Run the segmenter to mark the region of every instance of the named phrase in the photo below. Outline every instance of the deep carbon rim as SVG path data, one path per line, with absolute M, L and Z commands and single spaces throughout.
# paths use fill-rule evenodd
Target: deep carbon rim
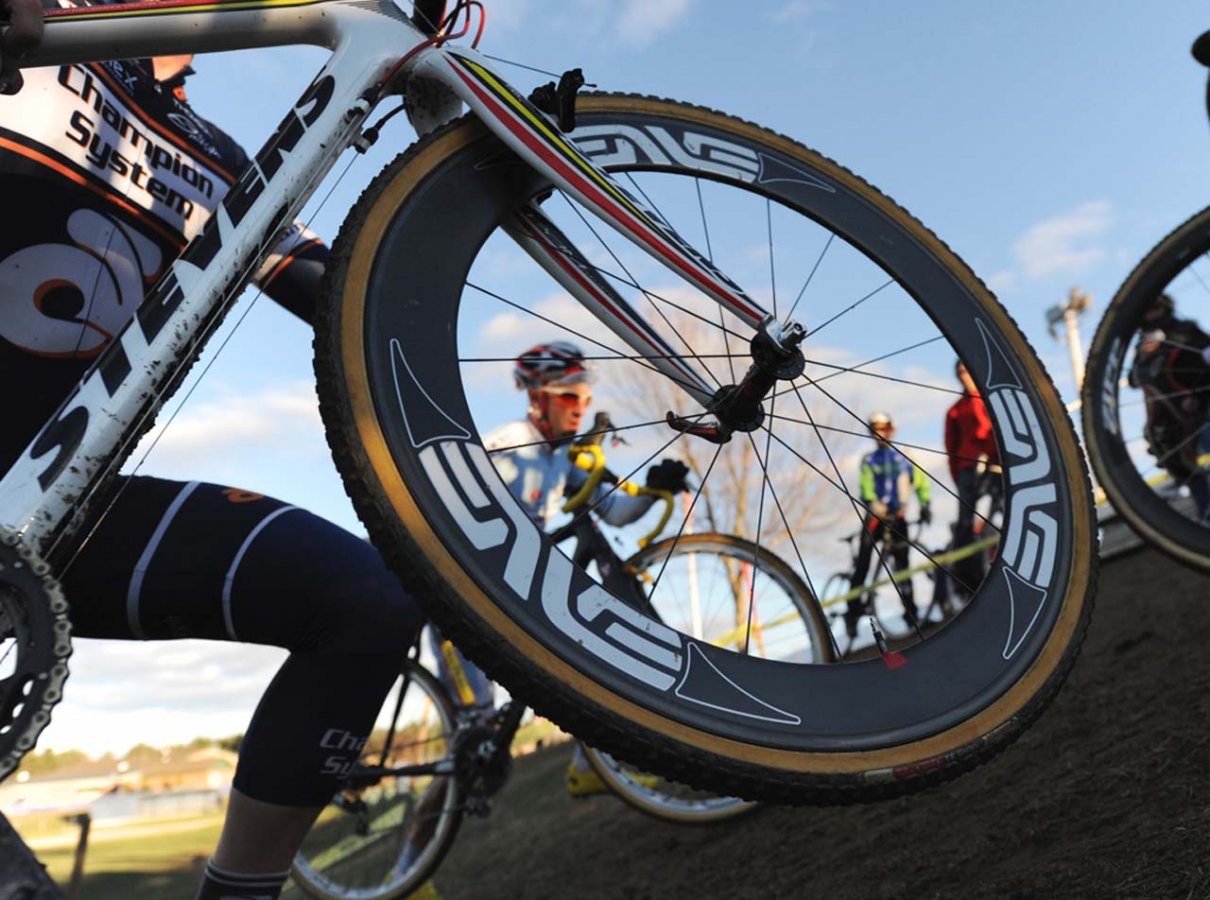
M 819 159 L 784 148 L 765 133 L 732 122 L 726 131 L 708 134 L 718 117 L 690 114 L 686 120 L 655 113 L 654 102 L 633 116 L 618 108 L 605 116 L 628 152 L 638 153 L 621 131 L 660 127 L 663 135 L 747 143 L 770 177 L 763 187 L 791 207 L 795 191 L 828 194 L 812 211 L 848 236 L 867 234 L 887 271 L 904 271 L 931 317 L 948 323 L 953 343 L 985 389 L 1012 471 L 1004 549 L 988 583 L 961 618 L 945 628 L 945 641 L 925 642 L 904 653 L 910 664 L 896 666 L 894 702 L 886 695 L 887 660 L 837 667 L 797 667 L 794 687 L 762 684 L 762 663 L 670 637 L 669 648 L 679 670 L 623 666 L 602 656 L 587 658 L 553 624 L 542 601 L 591 593 L 593 585 L 567 570 L 499 488 L 460 393 L 455 301 L 479 240 L 497 221 L 500 210 L 541 189 L 485 142 L 436 165 L 409 197 L 408 215 L 391 220 L 390 197 L 358 241 L 371 251 L 382 246 L 365 290 L 345 285 L 345 366 L 355 379 L 366 375 L 377 435 L 360 428 L 389 501 L 406 520 L 421 507 L 469 582 L 452 572 L 446 577 L 493 600 L 476 613 L 504 628 L 499 610 L 548 650 L 562 646 L 575 669 L 656 717 L 693 730 L 680 736 L 703 746 L 723 747 L 705 734 L 779 751 L 827 751 L 834 770 L 869 768 L 880 756 L 874 751 L 942 734 L 1013 694 L 985 727 L 1006 723 L 1059 669 L 1080 628 L 1092 563 L 1087 514 L 1074 444 L 1046 418 L 1058 409 L 1040 367 L 1008 319 L 932 245 L 926 232 L 903 231 L 899 213 Z M 464 532 L 472 506 L 474 522 L 499 522 L 509 537 L 502 545 L 475 550 Z M 466 234 L 469 245 L 439 261 L 421 251 L 426 234 Z M 448 297 L 443 309 L 401 303 L 365 305 L 367 295 L 398 298 L 402 284 L 410 297 Z M 713 691 L 736 692 L 755 701 L 746 711 L 726 706 Z M 951 677 L 926 700 L 916 688 L 937 685 L 928 672 L 939 665 Z M 505 575 L 511 569 L 525 575 L 521 603 Z M 975 735 L 955 732 L 934 747 L 960 746 Z M 366 275 L 366 263 L 354 246 L 352 268 Z M 403 476 L 408 495 L 399 492 L 393 469 Z M 638 167 L 651 168 L 660 161 L 647 158 Z M 752 752 L 763 761 L 780 757 Z M 606 153 L 619 146 L 603 140 Z M 806 177 L 785 179 L 787 170 Z

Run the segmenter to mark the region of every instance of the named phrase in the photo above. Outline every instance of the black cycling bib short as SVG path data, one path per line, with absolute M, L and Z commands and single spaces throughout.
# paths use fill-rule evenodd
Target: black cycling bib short
M 241 750 L 234 786 L 252 798 L 285 805 L 322 805 L 355 758 L 421 621 L 417 609 L 368 543 L 320 518 L 259 494 L 216 485 L 138 477 L 122 480 L 117 500 L 63 578 L 77 636 L 134 639 L 206 638 L 277 645 L 292 651 L 257 707 Z M 151 286 L 208 217 L 248 160 L 232 138 L 192 111 L 184 97 L 183 78 L 158 83 L 150 59 L 27 70 L 24 90 L 0 101 L 0 376 L 4 377 L 6 426 L 0 434 L 0 472 L 11 465 L 95 358 L 127 322 Z M 327 249 L 315 236 L 295 226 L 257 278 L 270 296 L 309 322 Z

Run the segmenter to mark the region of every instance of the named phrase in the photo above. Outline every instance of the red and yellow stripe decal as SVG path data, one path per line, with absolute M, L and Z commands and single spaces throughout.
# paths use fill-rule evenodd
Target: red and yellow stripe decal
M 216 13 L 246 10 L 299 7 L 332 1 L 328 0 L 199 0 L 156 0 L 156 2 L 125 3 L 96 7 L 83 6 L 48 10 L 45 14 L 46 22 L 52 22 L 57 19 L 69 19 L 73 21 L 111 19 L 124 19 L 140 16 L 211 12 Z
M 459 78 L 511 133 L 549 166 L 614 218 L 631 233 L 688 279 L 713 296 L 722 298 L 741 315 L 758 319 L 765 317 L 739 290 L 719 282 L 664 238 L 662 228 L 586 159 L 525 102 L 486 69 L 473 61 L 453 52 L 446 56 Z

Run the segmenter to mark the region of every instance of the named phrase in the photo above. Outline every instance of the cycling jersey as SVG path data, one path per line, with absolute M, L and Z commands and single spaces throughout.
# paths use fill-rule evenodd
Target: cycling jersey
M 881 445 L 862 459 L 860 474 L 860 498 L 868 505 L 878 501 L 887 505 L 888 514 L 896 515 L 904 510 L 914 489 L 921 504 L 929 504 L 931 493 L 930 485 L 922 470 L 914 466 L 902 453 L 890 446 Z
M 1195 437 L 1206 428 L 1210 401 L 1210 338 L 1194 322 L 1170 317 L 1150 324 L 1141 335 L 1135 358 L 1129 372 L 1129 382 L 1143 391 L 1147 417 L 1145 432 L 1150 451 L 1176 477 L 1187 478 L 1200 470 L 1199 457 L 1207 440 Z
M 22 92 L 0 99 L 0 189 L 7 215 L 0 233 L 0 295 L 6 304 L 0 322 L 0 371 L 24 389 L 6 394 L 5 428 L 0 439 L 0 471 L 8 468 L 93 360 L 130 319 L 146 292 L 204 223 L 248 161 L 234 140 L 190 109 L 183 87 L 188 68 L 164 84 L 156 80 L 150 59 L 27 69 Z M 278 245 L 257 278 L 272 297 L 309 322 L 326 249 L 315 235 L 296 224 Z
M 498 427 L 483 437 L 483 444 L 502 479 L 527 512 L 541 527 L 545 527 L 559 514 L 566 492 L 575 493 L 587 481 L 587 473 L 573 465 L 568 457 L 565 446 L 552 446 L 527 418 Z M 635 521 L 649 509 L 655 498 L 649 495 L 628 495 L 603 482 L 597 489 L 589 502 L 600 517 L 611 525 L 623 525 Z

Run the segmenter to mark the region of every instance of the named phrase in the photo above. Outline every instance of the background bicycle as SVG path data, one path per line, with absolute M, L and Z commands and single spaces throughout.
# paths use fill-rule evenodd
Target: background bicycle
M 1140 535 L 1181 562 L 1210 572 L 1210 334 L 1210 207 L 1176 228 L 1149 252 L 1120 287 L 1105 312 L 1092 342 L 1082 395 L 1085 442 L 1096 477 L 1113 506 Z M 1199 63 L 1210 66 L 1210 31 L 1196 40 L 1192 52 Z
M 854 568 L 833 573 L 824 583 L 820 601 L 827 611 L 833 635 L 842 655 L 847 656 L 860 647 L 872 647 L 874 651 L 895 645 L 916 634 L 917 628 L 932 617 L 935 602 L 922 592 L 917 594 L 913 606 L 917 613 L 910 616 L 906 610 L 902 584 L 931 570 L 931 565 L 910 564 L 902 570 L 896 557 L 920 544 L 922 524 L 918 521 L 904 524 L 911 534 L 901 536 L 892 528 L 884 528 L 874 547 L 873 558 L 862 583 L 854 584 L 857 549 L 862 537 L 862 530 L 841 537 L 854 561 Z

